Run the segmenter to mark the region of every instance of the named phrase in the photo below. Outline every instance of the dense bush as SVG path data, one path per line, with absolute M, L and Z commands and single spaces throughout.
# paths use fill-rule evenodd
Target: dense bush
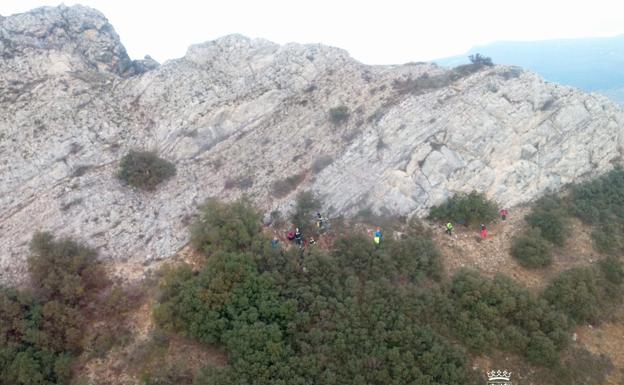
M 618 168 L 599 178 L 571 187 L 571 211 L 585 223 L 594 226 L 593 237 L 597 250 L 606 253 L 621 253 L 624 249 L 624 169 Z
M 563 201 L 559 198 L 553 195 L 547 195 L 535 202 L 530 213 L 524 218 L 530 226 L 540 229 L 541 235 L 543 238 L 559 246 L 563 245 L 569 233 L 569 223 L 567 211 Z
M 571 190 L 571 204 L 573 213 L 585 222 L 589 224 L 598 224 L 608 218 L 624 220 L 624 169 L 618 168 L 601 177 L 588 182 L 573 186 Z
M 254 237 L 261 232 L 261 214 L 246 199 L 241 199 L 231 204 L 225 204 L 215 199 L 209 199 L 200 208 L 200 216 L 191 227 L 191 243 L 194 248 L 207 254 L 217 250 L 231 251 L 244 250 L 250 247 Z
M 71 367 L 74 357 L 81 352 L 85 326 L 85 309 L 107 282 L 106 276 L 97 261 L 94 251 L 69 239 L 55 240 L 50 233 L 37 233 L 31 243 L 31 254 L 28 261 L 35 295 L 10 289 L 0 288 L 0 385 L 48 385 L 69 383 L 72 373 Z
M 394 282 L 405 279 L 415 283 L 427 277 L 436 280 L 441 277 L 442 267 L 439 252 L 433 242 L 429 237 L 413 235 L 407 236 L 400 240 L 384 239 L 382 248 L 377 248 L 368 237 L 357 234 L 346 236 L 335 241 L 332 254 L 341 271 L 365 280 L 374 280 L 379 277 L 384 277 Z
M 44 318 L 41 303 L 36 299 L 28 294 L 0 288 L 0 385 L 15 385 L 64 384 L 70 379 L 71 375 L 70 367 L 72 358 L 70 354 L 56 350 L 48 342 L 48 336 L 43 329 Z
M 445 202 L 437 206 L 432 207 L 428 218 L 446 222 L 463 223 L 470 225 L 489 222 L 497 218 L 498 214 L 498 210 L 496 204 L 486 198 L 484 194 L 473 191 L 468 194 L 457 194 L 450 198 Z
M 147 151 L 140 151 L 132 150 L 121 159 L 120 166 L 117 177 L 129 185 L 138 188 L 146 190 L 154 190 L 159 184 L 175 175 L 176 171 L 174 164 L 158 157 L 155 152 Z
M 296 174 L 274 182 L 272 186 L 272 192 L 275 197 L 280 198 L 284 197 L 297 188 L 297 186 L 305 179 L 305 174 L 301 173 L 302 174 Z
M 213 255 L 197 274 L 186 266 L 167 273 L 154 315 L 158 325 L 170 331 L 176 331 L 199 341 L 221 345 L 228 351 L 229 366 L 223 369 L 208 367 L 196 378 L 196 384 L 299 384 L 316 383 L 331 384 L 392 383 L 463 384 L 472 382 L 464 353 L 426 325 L 427 314 L 431 313 L 432 289 L 425 290 L 420 287 L 423 279 L 438 277 L 440 266 L 438 253 L 428 237 L 419 238 L 412 234 L 405 239 L 384 241 L 380 247 L 374 247 L 371 238 L 356 236 L 338 240 L 330 254 L 315 248 L 306 252 L 302 263 L 299 250 L 283 251 L 272 249 L 267 240 L 258 235 L 249 248 L 223 250 L 221 246 L 231 243 L 231 239 L 214 246 Z M 313 197 L 309 196 L 302 208 L 309 207 Z
M 604 277 L 606 281 L 606 283 L 617 286 L 621 286 L 624 282 L 624 266 L 618 258 L 611 256 L 604 259 L 599 262 L 599 266 Z
M 329 117 L 331 122 L 335 124 L 341 124 L 345 122 L 349 119 L 350 114 L 348 106 L 342 105 L 330 109 L 329 112 Z
M 559 360 L 559 352 L 566 346 L 568 339 L 569 323 L 564 315 L 554 309 L 545 301 L 536 298 L 506 277 L 498 276 L 492 280 L 482 277 L 475 272 L 461 270 L 454 276 L 450 289 L 450 304 L 446 315 L 453 329 L 464 343 L 477 352 L 489 351 L 494 348 L 516 352 L 524 356 L 531 364 L 554 366 Z
M 511 250 L 511 255 L 517 259 L 522 266 L 530 268 L 539 268 L 547 266 L 552 263 L 552 255 L 551 246 L 548 241 L 542 238 L 540 228 L 531 228 L 521 235 L 513 239 Z
M 563 272 L 549 284 L 543 294 L 544 298 L 551 303 L 553 307 L 561 310 L 577 323 L 596 323 L 608 316 L 614 306 L 622 302 L 623 294 L 624 268 L 621 262 L 615 258 L 607 258 L 596 266 L 574 268 Z
M 84 304 L 90 300 L 96 292 L 107 284 L 106 276 L 101 265 L 97 260 L 95 251 L 70 239 L 66 238 L 55 240 L 53 234 L 42 232 L 34 235 L 30 245 L 31 254 L 28 260 L 29 270 L 34 287 L 40 297 L 46 301 L 56 301 L 73 306 Z

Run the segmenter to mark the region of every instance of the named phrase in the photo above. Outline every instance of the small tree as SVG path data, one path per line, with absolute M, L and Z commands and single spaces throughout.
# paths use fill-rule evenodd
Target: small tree
M 100 289 L 107 284 L 106 276 L 102 266 L 97 260 L 95 251 L 70 239 L 66 238 L 55 240 L 51 233 L 41 232 L 34 235 L 30 245 L 31 254 L 28 260 L 29 271 L 36 290 L 44 301 L 55 301 L 72 306 L 86 303 Z
M 138 188 L 150 191 L 155 190 L 156 186 L 176 174 L 175 164 L 158 157 L 156 152 L 131 150 L 127 155 L 123 157 L 120 163 L 120 168 L 117 177 L 129 185 Z
M 547 195 L 538 200 L 534 205 L 530 213 L 525 218 L 528 224 L 532 226 L 540 229 L 542 237 L 559 246 L 563 245 L 569 233 L 568 214 L 566 209 L 561 199 L 553 195 Z
M 492 58 L 484 56 L 479 53 L 475 53 L 477 54 L 469 55 L 469 59 L 472 64 L 479 66 L 493 66 Z
M 200 218 L 191 226 L 191 243 L 198 250 L 208 254 L 218 250 L 228 251 L 243 251 L 250 247 L 254 238 L 261 232 L 261 221 L 262 215 L 245 198 L 228 204 L 222 203 L 215 199 L 209 199 L 200 209 Z

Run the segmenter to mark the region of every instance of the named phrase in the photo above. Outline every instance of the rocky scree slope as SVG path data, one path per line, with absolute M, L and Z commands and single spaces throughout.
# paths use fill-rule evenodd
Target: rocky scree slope
M 429 64 L 366 66 L 351 59 L 345 51 L 320 45 L 278 44 L 234 35 L 190 47 L 184 57 L 159 65 L 152 60 L 131 61 L 110 24 L 99 12 L 82 6 L 58 6 L 0 19 L 0 282 L 18 282 L 23 279 L 28 241 L 36 229 L 77 236 L 99 248 L 101 257 L 143 264 L 172 256 L 189 241 L 187 228 L 199 204 L 210 195 L 232 200 L 244 193 L 264 209 L 288 211 L 295 193 L 307 188 L 321 195 L 327 213 L 352 215 L 365 207 L 383 213 L 424 215 L 429 207 L 458 191 L 480 190 L 507 206 L 527 201 L 546 191 L 605 171 L 622 162 L 624 117 L 622 110 L 604 98 L 546 82 L 534 74 L 511 67 L 494 66 L 460 74 Z M 177 165 L 177 175 L 154 192 L 136 191 L 120 184 L 115 177 L 118 161 L 131 148 L 152 149 Z M 298 188 L 275 195 L 274 182 L 299 174 Z M 332 122 L 329 109 L 345 105 L 349 114 L 341 122 Z M 313 167 L 321 157 L 326 167 Z

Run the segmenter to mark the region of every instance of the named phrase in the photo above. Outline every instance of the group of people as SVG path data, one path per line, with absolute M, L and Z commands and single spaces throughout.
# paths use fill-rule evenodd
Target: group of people
M 480 235 L 481 239 L 485 239 L 488 235 L 488 231 L 485 225 L 481 223 L 480 228 Z M 446 228 L 446 232 L 448 235 L 452 235 L 452 232 L 454 228 L 453 224 L 450 222 L 448 222 L 445 227 Z M 506 220 L 509 213 L 507 209 L 501 209 L 500 212 L 502 222 Z
M 293 230 L 288 231 L 287 235 L 287 239 L 292 242 L 296 244 L 303 250 L 306 246 L 310 245 L 311 246 L 316 244 L 316 240 L 311 236 L 307 241 L 299 227 L 297 227 Z M 325 229 L 328 223 L 326 219 L 324 218 L 320 212 L 316 212 L 316 225 L 319 230 L 319 233 L 322 233 Z M 381 244 L 383 235 L 380 227 L 378 226 L 374 232 L 373 241 L 376 246 Z M 271 242 L 272 248 L 279 248 L 279 239 L 275 236 Z
M 292 230 L 287 233 L 287 239 L 294 242 L 300 247 L 302 248 L 306 246 L 306 244 L 313 245 L 317 242 L 311 236 L 308 241 L 304 238 L 303 234 L 297 226 L 293 232 Z
M 294 231 L 290 230 L 287 234 L 287 239 L 292 242 L 296 243 L 302 249 L 309 245 L 311 246 L 316 244 L 316 240 L 311 236 L 307 241 L 299 227 L 296 227 Z M 320 233 L 324 230 L 327 222 L 320 212 L 317 212 L 315 217 L 316 225 Z M 275 248 L 278 247 L 279 241 L 276 237 L 272 243 Z
M 307 242 L 303 235 L 303 234 L 297 226 L 294 231 L 290 230 L 287 234 L 288 240 L 296 243 L 302 250 L 307 245 L 313 246 L 316 242 L 311 236 Z M 378 226 L 373 236 L 373 241 L 376 246 L 380 245 L 382 241 L 382 232 L 380 227 Z M 320 231 L 324 228 L 326 221 L 323 217 L 320 212 L 316 212 L 316 224 Z M 488 231 L 485 225 L 481 223 L 480 228 L 480 236 L 482 240 L 488 237 Z M 452 235 L 454 227 L 452 222 L 448 222 L 445 227 L 447 235 Z M 507 209 L 501 209 L 500 212 L 502 222 L 506 220 L 509 213 Z M 274 237 L 271 243 L 273 248 L 279 247 L 279 241 L 277 237 Z

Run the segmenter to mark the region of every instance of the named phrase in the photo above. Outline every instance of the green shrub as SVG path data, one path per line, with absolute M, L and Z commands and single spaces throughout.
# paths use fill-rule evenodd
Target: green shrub
M 563 201 L 559 198 L 553 195 L 547 195 L 536 201 L 532 208 L 530 213 L 524 218 L 530 226 L 540 229 L 542 237 L 556 245 L 561 246 L 563 245 L 569 233 L 568 214 Z
M 0 287 L 0 384 L 23 385 L 57 384 L 67 383 L 71 375 L 70 367 L 73 358 L 69 350 L 74 350 L 80 335 L 74 333 L 76 319 L 66 321 L 66 315 L 55 311 L 59 307 L 64 306 L 57 303 L 53 305 L 46 304 L 45 312 L 41 303 L 31 295 Z
M 594 243 L 594 247 L 598 252 L 605 253 L 618 253 L 624 250 L 624 227 L 624 223 L 620 223 L 615 221 L 607 222 L 603 224 L 596 225 L 592 232 L 592 239 Z
M 605 221 L 609 222 L 613 220 L 624 221 L 624 169 L 618 168 L 599 178 L 573 186 L 571 190 L 571 209 L 573 213 L 586 223 L 591 224 L 599 224 Z
M 601 177 L 572 187 L 570 196 L 572 213 L 588 224 L 595 226 L 592 236 L 597 250 L 606 253 L 621 253 L 624 249 L 624 169 L 618 168 Z
M 260 238 L 242 251 L 224 252 L 222 245 L 214 245 L 216 250 L 197 274 L 189 266 L 173 270 L 166 274 L 154 315 L 157 324 L 165 330 L 181 333 L 201 342 L 220 345 L 227 350 L 229 362 L 227 368 L 206 367 L 195 380 L 196 384 L 294 384 L 317 383 L 354 385 L 364 383 L 426 383 L 431 385 L 468 383 L 472 380 L 465 353 L 426 325 L 438 291 L 418 285 L 421 278 L 439 275 L 439 256 L 430 238 L 412 235 L 397 241 L 391 239 L 376 248 L 370 238 L 354 234 L 336 241 L 330 255 L 319 248 L 310 248 L 302 255 L 298 249 L 280 251 L 272 249 L 268 240 Z M 311 193 L 299 196 L 300 212 L 308 212 L 316 203 Z M 225 233 L 221 244 L 229 244 L 231 235 Z M 227 222 L 235 220 L 235 215 L 224 216 Z
M 129 185 L 138 188 L 150 191 L 154 190 L 161 183 L 175 175 L 176 171 L 174 164 L 158 157 L 155 152 L 132 150 L 121 159 L 119 171 L 117 177 Z
M 601 261 L 595 266 L 574 268 L 563 272 L 550 283 L 543 294 L 544 298 L 557 308 L 564 312 L 573 320 L 579 324 L 587 322 L 594 323 L 599 322 L 611 314 L 614 308 L 621 304 L 624 297 L 624 266 L 618 258 L 608 257 Z
M 441 279 L 443 269 L 441 259 L 440 253 L 432 239 L 428 236 L 417 235 L 411 234 L 397 241 L 392 241 L 384 240 L 388 245 L 386 249 L 394 262 L 398 275 L 405 275 L 411 282 L 418 282 L 423 278 L 428 277 L 437 280 Z
M 446 222 L 450 221 L 456 223 L 464 223 L 467 225 L 471 225 L 490 222 L 498 217 L 498 210 L 496 204 L 486 198 L 484 194 L 473 191 L 468 194 L 457 194 L 450 198 L 444 203 L 431 208 L 429 216 L 430 219 L 442 221 Z
M 305 174 L 301 173 L 287 177 L 281 180 L 275 181 L 272 186 L 272 192 L 274 197 L 280 198 L 284 197 L 297 188 L 297 186 L 305 179 Z
M 96 301 L 100 291 L 108 282 L 105 272 L 97 260 L 95 251 L 67 238 L 56 240 L 51 233 L 36 233 L 30 244 L 31 253 L 28 262 L 34 294 L 4 288 L 0 286 L 0 384 L 27 385 L 67 384 L 71 380 L 73 359 L 82 352 L 86 319 L 85 314 L 88 306 L 98 305 Z
M 331 122 L 335 124 L 341 124 L 345 122 L 349 119 L 350 114 L 348 106 L 342 105 L 330 109 L 329 112 L 329 117 Z
M 520 353 L 532 364 L 551 366 L 557 362 L 559 352 L 566 346 L 568 339 L 569 324 L 565 316 L 551 307 L 547 302 L 534 297 L 526 289 L 522 288 L 506 277 L 498 276 L 491 280 L 480 276 L 478 273 L 461 269 L 453 278 L 449 293 L 451 302 L 446 316 L 452 328 L 461 340 L 477 352 L 484 352 L 495 348 Z
M 209 199 L 200 208 L 200 216 L 191 227 L 191 243 L 195 249 L 207 254 L 217 250 L 231 251 L 244 250 L 250 247 L 254 238 L 260 234 L 262 215 L 245 199 L 241 199 L 229 204 L 223 203 L 215 199 Z
M 28 267 L 35 290 L 44 301 L 57 301 L 71 306 L 84 305 L 102 288 L 108 283 L 102 266 L 97 260 L 95 251 L 68 238 L 56 240 L 52 234 L 44 232 L 34 234 L 30 247 L 31 254 L 28 260 Z
M 599 262 L 599 266 L 603 275 L 607 282 L 614 285 L 622 285 L 624 282 L 624 267 L 621 261 L 615 257 L 611 256 L 604 259 Z
M 281 301 L 271 278 L 267 275 L 261 275 L 256 269 L 253 258 L 249 255 L 230 253 L 216 253 L 198 275 L 194 275 L 189 268 L 185 267 L 172 273 L 163 286 L 159 305 L 155 308 L 154 315 L 158 323 L 167 330 L 181 332 L 200 341 L 211 343 L 225 343 L 228 332 L 236 329 L 248 322 L 262 321 L 269 324 L 275 322 L 282 324 L 296 313 L 296 308 L 289 301 Z
M 540 228 L 531 228 L 523 234 L 513 239 L 511 250 L 512 257 L 515 257 L 522 266 L 530 268 L 539 268 L 549 266 L 552 262 L 552 253 L 550 244 L 546 240 L 542 238 Z

